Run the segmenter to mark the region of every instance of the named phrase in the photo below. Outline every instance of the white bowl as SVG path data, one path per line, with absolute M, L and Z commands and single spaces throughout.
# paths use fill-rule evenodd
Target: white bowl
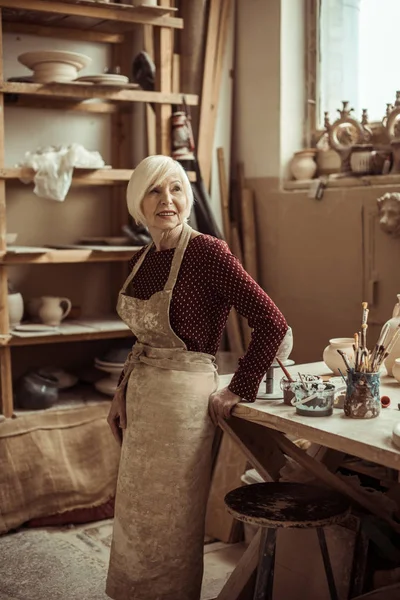
M 107 377 L 98 381 L 94 384 L 95 388 L 102 393 L 109 396 L 114 396 L 118 383 L 118 379 L 117 379 L 113 377 Z
M 61 82 L 71 81 L 76 79 L 78 71 L 86 67 L 92 62 L 91 58 L 85 55 L 73 52 L 53 51 L 41 51 L 37 52 L 30 52 L 24 53 L 18 56 L 19 62 L 34 71 L 33 80 L 40 83 Z
M 392 370 L 393 376 L 400 384 L 400 358 L 396 358 L 398 359 L 395 359 L 394 364 Z

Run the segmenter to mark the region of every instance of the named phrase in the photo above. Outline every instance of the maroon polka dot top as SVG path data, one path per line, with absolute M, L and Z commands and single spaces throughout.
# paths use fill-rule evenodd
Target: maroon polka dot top
M 247 401 L 254 401 L 263 376 L 272 362 L 288 328 L 285 318 L 274 303 L 258 284 L 246 272 L 239 261 L 230 251 L 228 246 L 225 242 L 208 235 L 198 235 L 190 240 L 185 251 L 172 296 L 170 310 L 170 323 L 174 332 L 185 343 L 188 350 L 216 355 L 230 309 L 234 306 L 239 314 L 246 318 L 252 331 L 251 341 L 247 351 L 239 360 L 237 369 L 229 386 L 231 391 Z M 150 251 L 125 292 L 132 296 L 146 301 L 151 295 L 162 290 L 167 282 L 175 249 L 157 251 Z M 145 250 L 142 248 L 130 261 L 130 271 Z

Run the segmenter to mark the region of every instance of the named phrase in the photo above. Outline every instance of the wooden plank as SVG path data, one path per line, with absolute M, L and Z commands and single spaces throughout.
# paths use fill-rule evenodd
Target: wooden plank
M 180 54 L 176 53 L 173 54 L 172 68 L 171 91 L 174 93 L 178 93 L 181 88 L 180 81 Z
M 19 346 L 37 345 L 59 343 L 78 341 L 84 341 L 106 339 L 129 338 L 133 335 L 130 329 L 123 324 L 118 318 L 103 319 L 99 318 L 77 321 L 73 321 L 65 320 L 56 331 L 44 334 L 31 334 L 21 333 L 19 337 L 16 331 L 9 341 L 2 338 L 0 342 L 2 345 Z
M 215 128 L 222 77 L 223 63 L 226 48 L 229 20 L 229 16 L 232 4 L 231 0 L 219 0 L 220 9 L 216 35 L 216 44 L 215 53 L 210 63 L 205 62 L 205 68 L 212 68 L 212 75 L 204 74 L 203 85 L 206 85 L 206 93 L 203 86 L 202 94 L 200 118 L 198 150 L 198 157 L 203 179 L 207 188 L 209 187 L 211 176 L 211 167 L 212 163 L 211 159 L 214 140 Z M 211 40 L 210 44 L 214 49 L 215 45 L 215 40 Z M 206 47 L 206 62 L 208 54 L 208 47 Z M 215 37 L 215 28 L 211 32 Z M 209 77 L 211 80 L 211 85 L 208 81 Z M 210 19 L 212 16 L 210 7 Z
M 35 12 L 46 12 L 60 15 L 63 17 L 70 15 L 123 23 L 140 24 L 149 24 L 155 26 L 183 29 L 183 19 L 169 16 L 169 13 L 175 9 L 170 8 L 169 10 L 161 6 L 137 6 L 118 4 L 104 4 L 103 6 L 97 2 L 91 2 L 87 0 L 72 3 L 59 0 L 0 0 L 0 7 L 6 7 L 15 10 L 25 10 Z
M 173 38 L 172 30 L 163 27 L 158 29 L 154 32 L 155 38 L 156 89 L 161 93 L 167 94 L 171 94 L 172 72 Z M 171 155 L 171 122 L 172 108 L 170 104 L 157 104 L 155 108 L 156 118 L 156 154 Z M 160 0 L 160 6 L 170 6 L 170 0 Z M 179 98 L 175 104 L 181 103 L 181 96 L 176 94 Z
M 133 172 L 133 169 L 100 169 L 91 171 L 75 169 L 72 184 L 74 186 L 97 185 L 116 185 L 128 182 Z M 33 179 L 35 171 L 29 169 L 13 168 L 4 168 L 0 170 L 0 180 L 19 180 L 22 176 Z M 190 181 L 196 181 L 196 176 L 195 172 L 187 172 Z
M 75 263 L 98 262 L 124 262 L 129 261 L 133 254 L 141 248 L 132 246 L 131 250 L 111 251 L 107 252 L 107 250 L 102 251 L 84 250 L 73 250 L 75 249 L 61 250 L 49 249 L 49 251 L 41 254 L 23 253 L 14 253 L 5 251 L 4 254 L 0 253 L 0 265 L 6 265 L 10 266 L 20 264 L 56 264 Z
M 217 153 L 218 169 L 219 179 L 220 197 L 221 209 L 223 224 L 224 238 L 228 245 L 231 246 L 231 232 L 229 210 L 229 191 L 226 173 L 226 168 L 224 154 L 224 149 L 221 147 L 217 149 Z
M 234 255 L 238 258 L 243 266 L 243 260 L 242 251 L 240 243 L 239 233 L 238 228 L 236 224 L 231 224 L 231 250 Z M 248 322 L 246 318 L 240 315 L 239 314 L 239 318 L 244 348 L 247 349 L 251 341 L 251 335 L 252 331 L 248 324 Z
M 207 189 L 209 185 L 211 166 L 208 166 L 211 160 L 208 140 L 210 135 L 209 130 L 210 122 L 210 103 L 213 96 L 214 78 L 214 71 L 216 56 L 220 23 L 220 13 L 223 0 L 210 0 L 209 6 L 206 45 L 204 63 L 199 122 L 199 131 L 197 149 L 197 155 L 204 182 Z M 205 173 L 208 173 L 208 179 L 205 178 Z
M 11 417 L 13 412 L 13 397 L 11 363 L 11 356 L 9 348 L 3 348 L 0 352 L 0 381 L 1 403 L 3 414 L 7 417 Z M 9 330 L 8 295 L 8 283 L 7 270 L 5 266 L 0 266 L 0 334 L 2 340 L 6 340 Z M 6 190 L 5 181 L 0 181 L 0 252 L 4 252 L 6 248 L 6 233 L 7 229 L 6 220 Z M 4 118 L 4 96 L 0 92 L 0 167 L 4 167 L 4 139 L 5 135 Z M 0 82 L 3 78 L 3 47 L 2 24 L 2 12 L 0 9 Z
M 237 521 L 227 512 L 224 502 L 224 498 L 227 493 L 233 489 L 242 485 L 240 477 L 244 474 L 247 463 L 247 459 L 240 448 L 229 436 L 224 434 L 220 446 L 216 463 L 213 474 L 208 501 L 206 517 L 206 535 L 224 542 L 232 542 L 237 541 L 238 532 L 240 528 Z
M 393 520 L 388 513 L 379 503 L 374 501 L 369 493 L 352 486 L 345 481 L 329 471 L 327 467 L 315 460 L 293 443 L 280 432 L 270 430 L 268 434 L 285 454 L 290 457 L 324 483 L 342 493 L 371 513 L 387 523 L 398 533 L 400 532 L 400 525 Z M 254 424 L 253 427 L 261 427 Z
M 222 589 L 217 598 L 217 600 L 237 600 L 244 590 L 248 581 L 249 581 L 258 565 L 261 537 L 261 531 L 258 531 L 251 541 L 251 542 L 243 555 L 237 564 L 234 570 Z
M 12 381 L 12 376 L 11 353 L 10 348 L 6 347 L 0 347 L 0 391 L 1 395 L 0 400 L 1 413 L 7 418 L 11 418 L 13 414 L 13 404 Z
M 36 35 L 42 37 L 48 37 L 60 39 L 81 40 L 86 42 L 118 44 L 124 42 L 124 35 L 120 33 L 110 33 L 91 30 L 81 30 L 64 27 L 57 27 L 45 25 L 39 25 L 28 23 L 4 22 L 3 27 L 3 31 L 7 33 L 13 33 L 31 35 Z
M 74 83 L 51 83 L 47 84 L 31 83 L 4 82 L 0 84 L 0 92 L 16 94 L 24 94 L 60 98 L 74 98 L 78 100 L 91 99 L 95 98 L 118 102 L 144 102 L 160 104 L 179 104 L 182 100 L 182 95 L 159 91 L 148 91 L 133 89 L 119 89 L 114 86 L 110 86 L 87 84 L 78 82 Z M 185 98 L 188 105 L 197 105 L 198 101 L 198 96 L 187 94 Z
M 118 104 L 109 102 L 77 102 L 72 100 L 68 100 L 30 96 L 25 96 L 10 96 L 6 97 L 5 106 L 12 108 L 25 108 L 51 110 L 58 110 L 88 113 L 111 114 L 121 111 L 132 109 L 129 103 Z
M 156 117 L 155 112 L 151 106 L 147 103 L 146 108 L 146 125 L 147 147 L 147 156 L 156 155 Z M 144 26 L 143 30 L 144 40 L 144 49 L 153 61 L 155 61 L 154 27 L 150 26 Z
M 236 417 L 232 417 L 227 421 L 220 422 L 220 426 L 226 434 L 230 436 L 240 448 L 247 460 L 267 482 L 278 481 L 280 476 L 280 470 L 286 465 L 286 460 L 284 455 L 275 442 L 271 441 L 262 427 L 255 426 L 253 423 L 246 422 Z
M 242 222 L 243 247 L 244 265 L 246 270 L 256 282 L 258 279 L 257 243 L 255 219 L 255 209 L 254 194 L 252 190 L 243 188 L 241 196 Z

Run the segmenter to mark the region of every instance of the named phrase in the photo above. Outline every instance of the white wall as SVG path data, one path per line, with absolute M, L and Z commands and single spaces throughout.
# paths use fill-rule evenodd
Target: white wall
M 237 0 L 238 15 L 237 56 L 237 63 L 235 89 L 235 148 L 237 159 L 245 163 L 246 178 L 270 177 L 280 177 L 293 152 L 301 148 L 302 143 L 304 112 L 304 0 Z

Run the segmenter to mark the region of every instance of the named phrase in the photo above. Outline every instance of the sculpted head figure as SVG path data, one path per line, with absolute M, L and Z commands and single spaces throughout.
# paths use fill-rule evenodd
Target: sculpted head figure
M 377 199 L 377 203 L 379 212 L 379 220 L 381 228 L 390 235 L 396 237 L 400 237 L 400 193 L 387 193 Z

